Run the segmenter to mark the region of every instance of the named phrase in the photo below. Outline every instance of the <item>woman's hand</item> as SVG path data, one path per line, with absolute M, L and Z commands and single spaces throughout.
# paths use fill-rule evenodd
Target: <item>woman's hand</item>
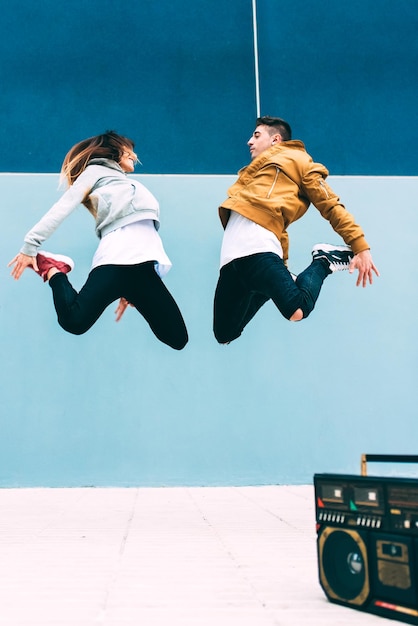
M 122 297 L 120 300 L 116 310 L 115 309 L 116 318 L 116 322 L 120 321 L 125 311 L 128 306 L 133 306 L 133 305 L 129 303 L 126 299 Z
M 31 267 L 37 272 L 39 271 L 37 264 L 36 257 L 26 255 L 22 253 L 18 253 L 8 264 L 8 267 L 13 266 L 11 274 L 14 279 L 17 280 L 19 279 L 24 271 L 27 267 Z

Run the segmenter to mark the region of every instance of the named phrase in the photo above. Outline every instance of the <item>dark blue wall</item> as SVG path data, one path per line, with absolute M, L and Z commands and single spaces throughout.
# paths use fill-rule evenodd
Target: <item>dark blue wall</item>
M 145 173 L 233 173 L 249 159 L 245 143 L 253 127 L 256 110 L 251 0 L 217 0 L 194 2 L 179 0 L 137 0 L 131 3 L 97 0 L 62 3 L 51 0 L 22 0 L 18 3 L 3 3 L 0 24 L 0 171 L 58 172 L 65 152 L 77 141 L 111 128 L 135 138 Z M 260 72 L 261 112 L 286 117 L 317 160 L 323 161 L 334 174 L 416 175 L 416 165 L 412 155 L 418 142 L 416 71 L 418 64 L 418 2 L 414 0 L 353 0 L 348 3 L 335 0 L 281 2 L 277 0 L 257 1 Z
M 295 137 L 302 138 L 315 159 L 326 164 L 333 173 L 371 175 L 417 175 L 418 126 L 416 113 L 418 105 L 418 0 L 349 0 L 325 0 L 317 1 L 295 0 L 285 3 L 274 0 L 260 0 L 258 4 L 260 39 L 260 86 L 262 111 L 278 114 L 292 122 Z

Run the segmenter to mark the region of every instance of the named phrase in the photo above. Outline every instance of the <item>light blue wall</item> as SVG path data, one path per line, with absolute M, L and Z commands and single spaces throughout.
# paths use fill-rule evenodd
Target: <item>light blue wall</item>
M 212 304 L 222 232 L 215 210 L 233 176 L 139 176 L 158 198 L 162 209 L 162 238 L 175 266 L 165 280 L 183 310 L 190 332 L 190 343 L 183 352 L 175 352 L 158 342 L 132 308 L 118 325 L 111 306 L 88 334 L 77 338 L 62 331 L 56 321 L 49 287 L 28 269 L 19 282 L 13 282 L 5 265 L 19 249 L 23 234 L 58 196 L 56 175 L 1 175 L 0 182 L 4 224 L 0 260 L 1 395 L 0 486 L 150 485 L 190 485 L 296 483 L 310 482 L 314 472 L 359 472 L 360 453 L 415 453 L 418 432 L 416 400 L 418 335 L 415 312 L 417 304 L 416 251 L 418 178 L 330 177 L 330 182 L 365 229 L 381 274 L 371 289 L 358 289 L 346 271 L 328 278 L 313 316 L 298 325 L 286 322 L 269 302 L 256 317 L 239 340 L 227 347 L 217 345 L 212 335 Z M 82 207 L 52 236 L 47 249 L 70 254 L 77 263 L 71 278 L 78 289 L 84 281 L 96 243 L 91 216 Z M 309 261 L 312 243 L 339 240 L 312 207 L 305 219 L 291 227 L 291 270 L 300 271 Z

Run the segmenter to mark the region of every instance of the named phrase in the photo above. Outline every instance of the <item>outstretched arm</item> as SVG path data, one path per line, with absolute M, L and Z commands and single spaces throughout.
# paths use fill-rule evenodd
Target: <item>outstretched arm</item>
M 362 285 L 364 289 L 368 282 L 372 285 L 373 279 L 373 272 L 378 276 L 380 275 L 378 270 L 376 266 L 374 265 L 371 254 L 369 250 L 364 250 L 364 251 L 357 253 L 353 258 L 350 264 L 349 273 L 352 274 L 357 268 L 358 272 L 358 276 L 356 286 Z
M 38 271 L 36 256 L 30 256 L 22 253 L 18 253 L 8 264 L 8 267 L 13 266 L 11 274 L 14 279 L 17 280 L 19 279 L 26 268 L 30 266 L 36 271 Z

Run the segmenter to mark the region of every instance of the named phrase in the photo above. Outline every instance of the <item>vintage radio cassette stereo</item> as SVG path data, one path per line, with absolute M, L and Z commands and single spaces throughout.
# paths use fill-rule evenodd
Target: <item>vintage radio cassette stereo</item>
M 411 478 L 367 476 L 367 461 L 418 463 L 418 456 L 404 455 L 362 455 L 362 475 L 315 474 L 314 481 L 316 511 L 318 566 L 320 583 L 329 601 L 412 624 L 418 624 L 418 479 Z

